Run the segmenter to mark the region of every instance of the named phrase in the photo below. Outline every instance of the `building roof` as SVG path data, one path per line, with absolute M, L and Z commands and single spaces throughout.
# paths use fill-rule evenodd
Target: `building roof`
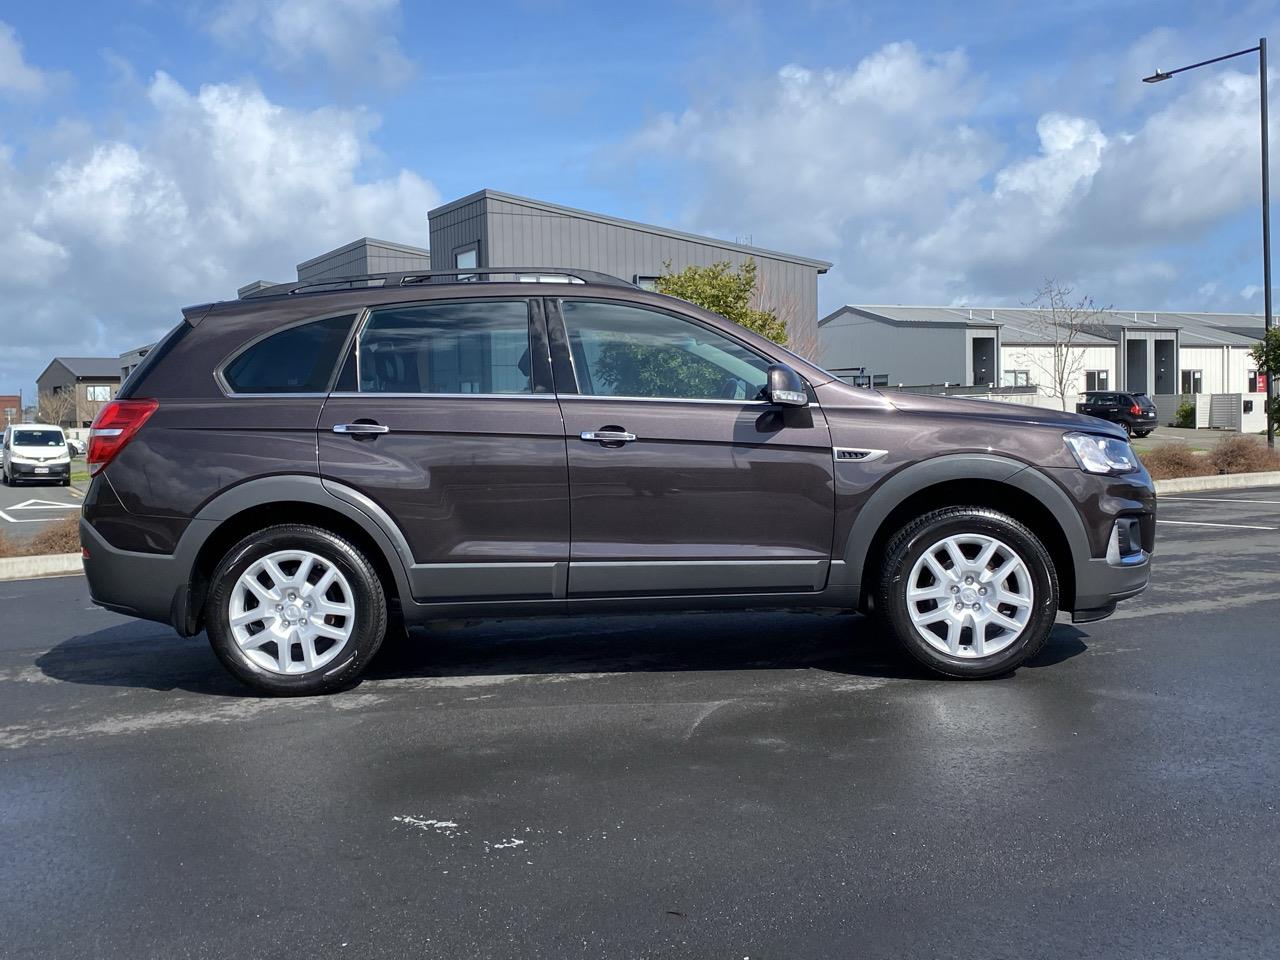
M 119 379 L 121 371 L 118 357 L 55 357 L 45 369 L 41 376 L 55 363 L 59 363 L 69 371 L 74 377 L 95 378 L 112 378 Z
M 310 266 L 339 254 L 354 250 L 362 246 L 391 251 L 398 254 L 430 258 L 430 250 L 396 242 L 367 237 L 363 237 L 336 248 L 330 250 L 297 264 L 296 269 L 301 272 Z
M 1240 314 L 1105 310 L 1100 312 L 1099 323 L 1087 333 L 1081 333 L 1076 342 L 1084 344 L 1105 345 L 1116 342 L 1124 331 L 1177 331 L 1182 346 L 1218 346 L 1251 347 L 1263 336 L 1263 319 L 1260 315 Z M 820 327 L 848 313 L 896 325 L 985 328 L 1001 327 L 1001 341 L 1009 344 L 1051 342 L 1043 320 L 1048 310 L 1035 308 L 906 306 L 902 305 L 846 305 L 818 321 Z
M 483 198 L 499 200 L 559 215 L 568 216 L 671 238 L 709 245 L 740 253 L 812 267 L 819 273 L 825 273 L 833 266 L 830 262 L 700 235 L 551 203 L 485 188 L 429 211 L 428 219 L 445 213 Z

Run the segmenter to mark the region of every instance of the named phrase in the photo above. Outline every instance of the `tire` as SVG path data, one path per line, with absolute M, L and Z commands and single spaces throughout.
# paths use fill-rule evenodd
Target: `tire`
M 1144 430 L 1140 431 L 1134 431 L 1132 435 L 1138 438 L 1145 438 L 1150 435 L 1152 431 L 1148 430 Z
M 1127 436 L 1131 439 L 1134 435 L 1134 431 L 1133 427 L 1130 423 L 1126 421 L 1122 421 L 1121 424 Z
M 350 541 L 322 528 L 300 524 L 283 524 L 250 534 L 227 552 L 213 574 L 205 612 L 206 628 L 213 650 L 228 671 L 244 683 L 260 691 L 276 696 L 299 696 L 338 690 L 353 683 L 378 651 L 387 629 L 387 603 L 382 583 L 368 558 Z M 305 580 L 299 578 L 305 557 L 312 557 Z M 244 621 L 261 608 L 262 618 Z M 242 622 L 232 626 L 233 608 Z M 339 641 L 333 634 L 346 634 Z
M 876 601 L 879 614 L 911 656 L 935 673 L 954 678 L 981 679 L 1006 674 L 1040 651 L 1055 623 L 1059 597 L 1056 569 L 1044 546 L 1027 527 L 1011 517 L 986 507 L 964 506 L 936 510 L 906 525 L 892 537 L 885 551 L 882 578 Z M 950 537 L 965 563 L 956 564 L 946 544 Z M 991 579 L 998 567 L 1011 570 L 999 582 Z M 986 567 L 981 565 L 983 551 L 994 542 Z M 936 591 L 940 598 L 932 599 L 922 594 Z M 909 598 L 910 587 L 923 592 Z M 1017 632 L 1002 621 L 1021 627 Z M 1006 567 L 1014 557 L 1020 564 Z M 1020 602 L 1001 602 L 1008 597 Z

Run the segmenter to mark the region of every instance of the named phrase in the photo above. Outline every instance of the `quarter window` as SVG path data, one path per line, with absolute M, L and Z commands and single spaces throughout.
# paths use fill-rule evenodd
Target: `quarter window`
M 327 390 L 330 378 L 355 317 L 348 315 L 320 320 L 288 328 L 259 341 L 242 352 L 224 368 L 223 378 L 234 393 L 319 393 Z
M 528 302 L 522 301 L 478 301 L 397 307 L 373 311 L 361 335 L 359 345 L 359 388 L 362 392 L 442 394 L 531 394 Z
M 729 338 L 694 323 L 651 310 L 604 302 L 564 301 L 562 307 L 580 392 L 586 395 L 675 399 L 717 399 L 750 401 L 762 398 L 769 362 Z

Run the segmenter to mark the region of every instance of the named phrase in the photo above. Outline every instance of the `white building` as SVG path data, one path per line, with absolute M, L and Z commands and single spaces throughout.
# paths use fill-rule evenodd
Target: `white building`
M 1164 417 L 1189 395 L 1256 395 L 1242 402 L 1261 413 L 1261 394 L 1256 365 L 1249 354 L 1262 337 L 1263 318 L 1255 315 L 1105 311 L 1087 329 L 1076 332 L 1067 351 L 1061 346 L 1067 335 L 1055 329 L 1049 311 L 1034 309 L 846 305 L 819 321 L 819 362 L 845 379 L 869 385 L 920 389 L 944 387 L 985 388 L 1025 394 L 1038 405 L 1073 408 L 1078 392 L 1107 389 L 1147 393 L 1155 399 Z M 1066 396 L 1056 386 L 1058 369 L 1065 370 Z

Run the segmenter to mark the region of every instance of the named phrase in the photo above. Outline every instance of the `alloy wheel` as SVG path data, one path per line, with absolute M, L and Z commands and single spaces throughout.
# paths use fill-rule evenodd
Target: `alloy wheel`
M 264 670 L 281 675 L 308 673 L 330 664 L 346 647 L 355 627 L 354 595 L 348 579 L 331 560 L 306 550 L 278 550 L 254 561 L 239 577 L 228 600 L 228 620 L 234 640 L 247 659 Z
M 971 659 L 990 657 L 1006 649 L 1024 633 L 1034 611 L 1035 590 L 1028 566 L 1021 556 L 1005 543 L 988 535 L 973 533 L 946 537 L 930 546 L 914 564 L 907 583 L 906 602 L 912 624 L 918 635 L 933 648 L 950 656 Z

